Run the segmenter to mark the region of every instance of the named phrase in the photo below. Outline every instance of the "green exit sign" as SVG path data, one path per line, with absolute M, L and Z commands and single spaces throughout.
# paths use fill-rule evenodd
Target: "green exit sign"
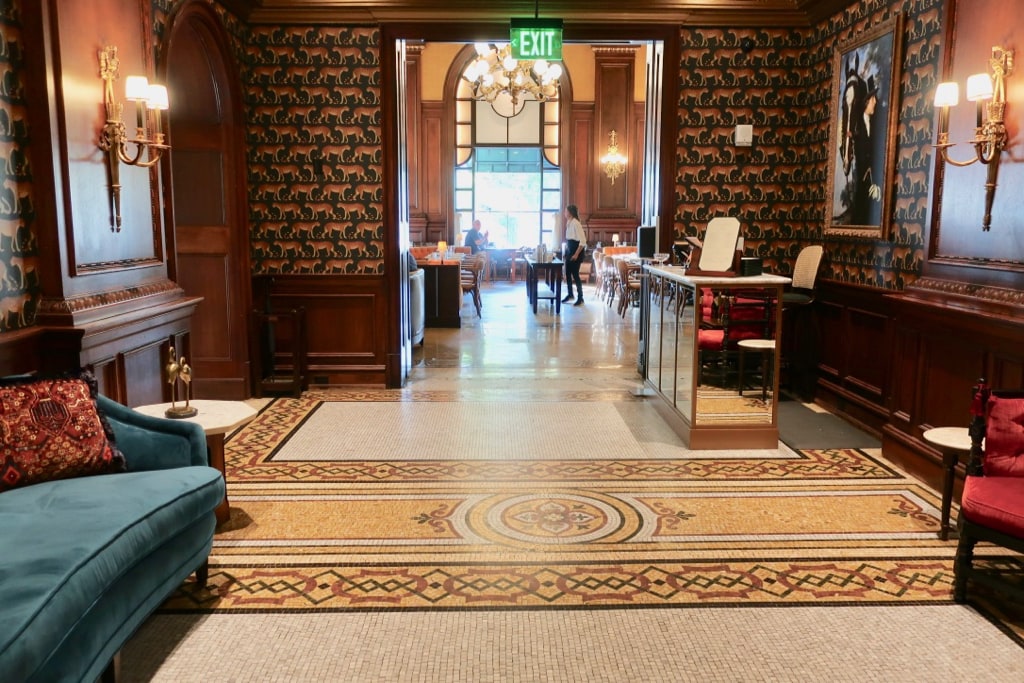
M 559 61 L 562 57 L 562 19 L 511 19 L 510 24 L 510 43 L 512 56 L 517 59 Z

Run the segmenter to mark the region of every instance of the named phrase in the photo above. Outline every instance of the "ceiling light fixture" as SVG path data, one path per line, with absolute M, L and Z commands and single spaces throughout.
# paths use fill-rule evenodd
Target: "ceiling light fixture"
M 557 99 L 559 92 L 559 79 L 562 73 L 562 65 L 544 60 L 518 60 L 512 57 L 510 45 L 506 44 L 501 45 L 484 43 L 476 43 L 478 58 L 464 71 L 464 76 L 472 84 L 475 99 L 489 102 L 496 112 L 511 117 L 521 112 L 527 100 L 531 99 L 541 102 Z

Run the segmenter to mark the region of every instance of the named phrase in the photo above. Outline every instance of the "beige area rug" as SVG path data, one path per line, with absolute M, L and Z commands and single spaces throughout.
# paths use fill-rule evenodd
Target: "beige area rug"
M 307 416 L 302 426 L 272 457 L 273 462 L 293 462 L 394 460 L 424 461 L 453 459 L 510 461 L 543 459 L 582 460 L 672 458 L 709 456 L 720 458 L 727 453 L 688 451 L 676 435 L 661 430 L 653 435 L 642 426 L 649 420 L 631 419 L 636 410 L 633 406 L 590 402 L 491 402 L 461 403 L 361 402 L 325 401 Z M 760 457 L 795 457 L 791 450 L 781 444 L 778 450 L 758 451 Z M 751 452 L 733 452 L 731 457 L 749 457 Z
M 387 613 L 158 615 L 149 620 L 122 653 L 122 675 L 126 682 L 198 683 L 207 681 L 314 682 L 542 681 L 547 682 L 760 682 L 901 683 L 918 681 L 1016 683 L 1024 679 L 1024 651 L 968 606 L 908 606 L 894 607 L 693 608 L 648 610 L 503 611 Z
M 456 457 L 465 460 L 518 460 L 556 457 L 569 460 L 601 458 L 642 458 L 644 452 L 612 405 L 591 403 L 585 411 L 570 403 L 372 403 L 325 402 L 309 417 L 304 425 L 274 457 L 274 461 L 334 461 L 379 459 L 436 460 Z

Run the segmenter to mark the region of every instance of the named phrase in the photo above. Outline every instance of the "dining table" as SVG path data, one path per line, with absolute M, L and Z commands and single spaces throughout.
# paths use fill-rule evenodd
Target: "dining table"
M 539 260 L 528 255 L 526 259 L 527 267 L 527 291 L 528 301 L 532 308 L 535 315 L 538 310 L 538 302 L 542 299 L 554 300 L 555 314 L 559 316 L 561 305 L 561 288 L 563 276 L 564 263 L 561 259 Z

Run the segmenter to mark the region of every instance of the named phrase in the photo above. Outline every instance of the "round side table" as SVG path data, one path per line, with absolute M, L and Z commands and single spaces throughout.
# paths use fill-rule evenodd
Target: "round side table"
M 967 427 L 942 427 L 925 430 L 922 435 L 925 440 L 936 447 L 943 455 L 943 481 L 941 511 L 941 522 L 939 535 L 942 540 L 948 540 L 950 528 L 950 512 L 955 472 L 961 452 L 970 452 L 972 443 Z
M 225 435 L 249 422 L 256 417 L 257 411 L 243 401 L 207 400 L 199 399 L 190 401 L 190 405 L 198 409 L 196 416 L 185 418 L 173 418 L 199 424 L 205 432 L 210 466 L 218 468 L 226 480 L 224 452 Z M 136 406 L 134 410 L 153 417 L 166 418 L 165 412 L 171 403 Z M 224 499 L 216 509 L 216 517 L 218 524 L 228 521 L 230 514 L 230 508 L 226 491 Z M 184 402 L 178 401 L 177 405 L 182 406 Z

